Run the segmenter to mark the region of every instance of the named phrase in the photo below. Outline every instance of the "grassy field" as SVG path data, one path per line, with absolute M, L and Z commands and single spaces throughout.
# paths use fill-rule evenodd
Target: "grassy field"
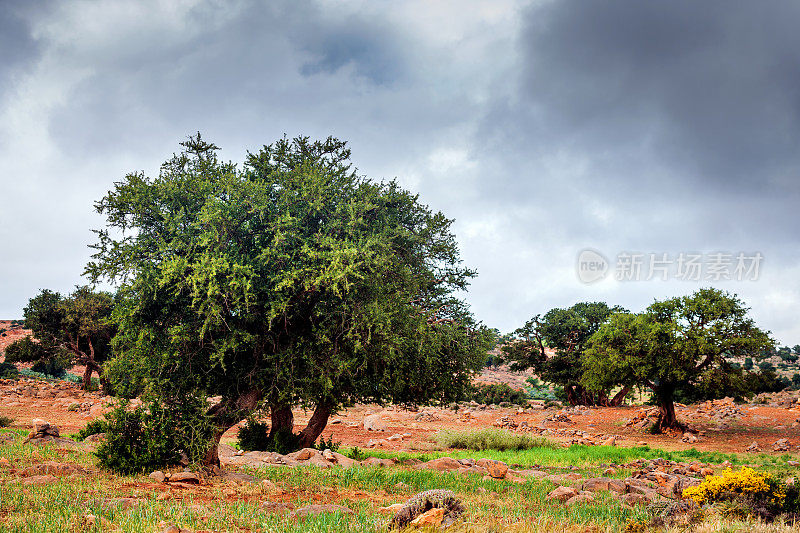
M 451 489 L 463 499 L 467 509 L 464 519 L 449 531 L 504 532 L 588 532 L 645 531 L 651 518 L 645 506 L 626 507 L 606 493 L 599 493 L 594 503 L 569 507 L 545 502 L 545 497 L 555 486 L 547 480 L 530 480 L 521 485 L 502 480 L 484 480 L 479 476 L 397 468 L 358 467 L 350 469 L 288 468 L 273 467 L 247 470 L 259 479 L 256 483 L 235 484 L 216 478 L 195 489 L 175 489 L 154 482 L 145 476 L 118 477 L 104 471 L 89 477 L 66 478 L 44 486 L 25 485 L 5 465 L 0 465 L 0 531 L 16 532 L 109 531 L 153 532 L 162 530 L 166 521 L 191 531 L 270 532 L 386 532 L 388 516 L 377 512 L 380 507 L 404 501 L 417 492 L 437 488 Z M 661 457 L 682 460 L 753 462 L 759 458 L 690 452 L 670 453 L 652 449 L 574 446 L 570 448 L 547 447 L 520 451 L 464 451 L 447 454 L 458 457 L 489 457 L 520 465 L 577 466 L 588 473 L 601 468 L 603 464 L 620 463 L 639 458 Z M 96 459 L 85 451 L 61 451 L 24 445 L 18 439 L 13 443 L 0 445 L 0 455 L 18 468 L 49 460 L 78 463 L 93 468 Z M 302 520 L 266 511 L 261 505 L 266 501 L 286 503 L 298 507 L 311 503 L 336 503 L 353 509 L 354 514 L 328 514 Z M 695 528 L 699 531 L 797 531 L 786 524 L 771 524 L 723 519 L 711 510 Z M 125 510 L 112 508 L 105 499 L 137 498 L 138 506 Z M 402 459 L 421 458 L 420 454 L 388 454 L 369 451 L 370 455 Z M 766 467 L 779 470 L 779 462 L 760 458 Z M 439 452 L 425 454 L 426 458 L 445 455 Z M 87 523 L 86 515 L 94 516 L 95 523 Z

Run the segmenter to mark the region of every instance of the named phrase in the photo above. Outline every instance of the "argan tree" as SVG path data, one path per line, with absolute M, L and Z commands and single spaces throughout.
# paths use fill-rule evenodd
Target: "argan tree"
M 24 309 L 25 325 L 32 330 L 35 341 L 27 337 L 16 342 L 8 348 L 7 355 L 11 360 L 37 363 L 46 367 L 53 361 L 59 362 L 57 366 L 78 364 L 84 366 L 83 387 L 88 390 L 93 373 L 97 373 L 105 393 L 109 394 L 111 390 L 103 372 L 102 364 L 109 357 L 111 341 L 116 331 L 116 326 L 109 320 L 114 303 L 111 293 L 95 291 L 82 285 L 65 298 L 59 293 L 45 289 L 30 300 Z
M 714 374 L 710 371 L 733 371 L 728 360 L 741 358 L 772 346 L 768 333 L 758 329 L 748 314 L 748 310 L 736 296 L 713 288 L 704 288 L 691 295 L 654 302 L 641 314 L 623 313 L 612 314 L 589 340 L 584 361 L 583 382 L 592 390 L 599 390 L 619 382 L 634 382 L 652 390 L 659 408 L 659 416 L 654 429 L 660 431 L 667 429 L 681 429 L 685 426 L 677 420 L 674 405 L 674 396 L 677 389 Z
M 563 386 L 570 405 L 592 405 L 619 406 L 630 389 L 625 382 L 613 383 L 596 392 L 589 391 L 581 382 L 582 376 L 582 362 L 588 339 L 607 319 L 611 313 L 622 311 L 619 307 L 611 308 L 603 302 L 580 302 L 567 309 L 557 308 L 550 310 L 543 316 L 537 315 L 512 334 L 512 339 L 503 346 L 503 353 L 512 363 L 512 370 L 525 370 L 531 368 L 543 381 Z M 624 385 L 613 398 L 608 397 L 608 390 L 620 383 Z M 554 355 L 548 357 L 545 346 L 555 351 Z
M 450 222 L 393 182 L 377 184 L 352 170 L 346 144 L 338 140 L 281 139 L 248 156 L 243 166 L 219 160 L 216 147 L 198 135 L 181 144 L 185 149 L 166 162 L 155 179 L 131 173 L 97 203 L 97 211 L 107 217 L 107 228 L 99 231 L 94 259 L 86 269 L 93 279 L 104 278 L 118 283 L 120 300 L 115 312 L 119 328 L 111 370 L 119 382 L 136 382 L 164 397 L 222 397 L 207 413 L 217 430 L 204 460 L 209 466 L 218 463 L 217 446 L 221 434 L 255 410 L 266 407 L 270 414 L 270 437 L 297 447 L 309 446 L 319 437 L 332 413 L 355 402 L 442 402 L 461 397 L 492 346 L 493 334 L 473 320 L 465 304 L 454 297 L 455 291 L 464 290 L 475 273 L 461 265 Z M 299 406 L 314 411 L 306 427 L 295 432 L 292 409 Z

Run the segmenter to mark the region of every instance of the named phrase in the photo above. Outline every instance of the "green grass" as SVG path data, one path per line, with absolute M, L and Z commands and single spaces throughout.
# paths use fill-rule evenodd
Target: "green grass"
M 569 507 L 544 501 L 554 485 L 546 480 L 529 479 L 521 484 L 479 476 L 405 468 L 354 467 L 350 469 L 303 467 L 267 467 L 244 469 L 261 480 L 269 479 L 282 490 L 276 493 L 261 482 L 236 486 L 217 479 L 197 490 L 172 490 L 173 499 L 156 499 L 167 487 L 153 484 L 146 476 L 117 476 L 105 472 L 97 476 L 63 480 L 46 486 L 24 486 L 9 469 L 0 468 L 0 532 L 108 531 L 108 527 L 81 527 L 81 517 L 90 514 L 106 519 L 121 532 L 157 532 L 162 521 L 192 530 L 228 531 L 385 533 L 388 517 L 377 513 L 379 507 L 405 501 L 416 492 L 433 489 L 448 489 L 457 493 L 468 509 L 464 521 L 447 532 L 452 533 L 473 532 L 560 533 L 568 531 L 616 532 L 635 522 L 646 522 L 649 517 L 644 507 L 627 508 L 607 493 L 598 493 L 594 503 Z M 469 451 L 400 454 L 369 450 L 370 456 L 426 459 L 446 455 L 458 457 L 491 457 L 513 464 L 561 466 L 575 466 L 587 470 L 600 468 L 603 463 L 623 463 L 639 458 L 660 457 L 677 460 L 755 462 L 756 457 L 696 452 L 666 452 L 645 447 L 631 448 L 573 446 L 569 448 L 542 447 L 517 451 Z M 19 437 L 14 442 L 0 444 L 0 456 L 7 458 L 18 469 L 38 462 L 56 460 L 96 466 L 96 459 L 85 450 L 60 451 L 50 447 L 26 446 Z M 268 513 L 259 506 L 266 500 L 288 502 L 298 507 L 311 503 L 336 503 L 353 509 L 354 515 L 329 514 L 305 519 L 289 519 L 285 515 Z M 709 531 L 777 532 L 785 529 L 726 519 Z M 127 510 L 111 510 L 99 507 L 98 498 L 136 497 L 142 501 L 139 507 Z M 787 458 L 763 457 L 765 464 L 782 469 Z M 3 434 L 19 432 L 1 430 Z

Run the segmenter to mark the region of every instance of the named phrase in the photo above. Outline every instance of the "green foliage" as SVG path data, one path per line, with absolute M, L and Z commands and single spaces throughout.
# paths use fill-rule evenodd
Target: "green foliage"
M 676 401 L 687 404 L 728 397 L 740 402 L 761 391 L 754 387 L 750 372 L 745 373 L 741 368 L 737 368 L 727 362 L 723 362 L 718 366 L 702 372 L 691 381 L 680 385 L 676 388 L 674 397 Z
M 653 390 L 660 408 L 660 417 L 655 430 L 679 425 L 674 414 L 674 394 L 686 383 L 697 385 L 704 377 L 717 376 L 714 372 L 729 373 L 734 372 L 727 363 L 729 358 L 739 358 L 770 348 L 772 344 L 767 332 L 760 331 L 748 315 L 748 310 L 737 297 L 716 289 L 709 288 L 700 290 L 689 296 L 673 298 L 651 304 L 644 313 L 615 313 L 590 339 L 584 362 L 584 382 L 591 388 L 600 390 L 619 382 L 637 383 Z
M 495 428 L 486 428 L 478 430 L 459 431 L 455 430 L 440 430 L 434 436 L 434 440 L 438 445 L 448 448 L 458 448 L 482 451 L 487 450 L 505 451 L 510 450 L 524 450 L 547 447 L 552 448 L 556 445 L 541 437 L 534 437 L 524 434 L 519 434 Z
M 15 379 L 19 376 L 19 372 L 15 365 L 9 362 L 5 361 L 5 362 L 0 363 L 0 379 Z
M 81 430 L 75 435 L 75 440 L 79 441 L 83 441 L 89 436 L 102 433 L 107 433 L 109 430 L 109 422 L 106 420 L 98 418 L 91 421 Z
M 505 403 L 523 405 L 527 405 L 527 399 L 524 392 L 513 388 L 504 382 L 497 384 L 481 384 L 476 386 L 473 392 L 471 399 L 480 404 L 488 405 Z
M 95 205 L 106 218 L 107 227 L 99 231 L 94 258 L 86 270 L 93 280 L 106 279 L 119 283 L 119 301 L 113 313 L 120 329 L 113 343 L 120 354 L 107 370 L 118 384 L 127 379 L 136 387 L 223 398 L 213 413 L 220 432 L 260 406 L 282 413 L 298 405 L 316 410 L 321 420 L 340 407 L 358 402 L 439 403 L 463 397 L 494 339 L 492 332 L 474 321 L 465 303 L 455 297 L 476 273 L 461 265 L 455 237 L 450 231 L 452 221 L 431 210 L 394 182 L 375 183 L 353 172 L 346 143 L 336 140 L 282 139 L 249 155 L 243 167 L 217 159 L 217 147 L 197 136 L 182 144 L 185 149 L 163 165 L 157 178 L 149 178 L 140 173 L 129 174 Z M 291 418 L 285 416 L 271 433 L 292 432 Z M 319 435 L 303 434 L 307 446 Z
M 324 436 L 321 436 L 319 442 L 312 446 L 313 448 L 321 451 L 328 449 L 333 452 L 338 452 L 342 443 L 333 441 L 333 435 L 330 435 L 327 441 L 325 440 Z
M 11 425 L 14 421 L 15 419 L 4 415 L 0 415 L 0 427 L 7 427 Z
M 611 384 L 593 393 L 585 388 L 582 382 L 582 364 L 588 341 L 592 335 L 608 318 L 612 313 L 625 311 L 618 306 L 610 307 L 604 302 L 580 302 L 567 309 L 557 308 L 550 310 L 543 316 L 536 315 L 522 327 L 515 331 L 513 340 L 504 345 L 502 349 L 507 358 L 512 361 L 512 369 L 519 370 L 533 368 L 537 375 L 546 382 L 556 384 L 563 387 L 571 404 L 608 404 L 607 391 L 623 382 Z M 546 355 L 545 346 L 555 350 L 555 354 L 551 356 Z
M 344 455 L 356 461 L 362 461 L 369 456 L 362 450 L 357 446 L 355 446 L 344 451 Z
M 787 378 L 778 375 L 774 369 L 768 368 L 759 372 L 751 372 L 747 374 L 746 379 L 748 389 L 754 394 L 763 393 L 778 392 L 792 386 L 792 382 Z
M 237 442 L 240 449 L 247 451 L 273 451 L 273 442 L 269 435 L 269 423 L 261 422 L 251 417 L 239 428 Z
M 525 381 L 528 385 L 525 390 L 527 397 L 533 400 L 543 400 L 547 401 L 564 400 L 564 392 L 563 387 L 557 386 L 553 389 L 535 377 L 530 377 Z
M 213 427 L 203 413 L 204 401 L 195 397 L 184 397 L 177 401 L 173 400 L 168 403 L 152 401 L 130 410 L 127 404 L 123 403 L 107 415 L 106 439 L 96 451 L 101 466 L 120 474 L 133 474 L 175 465 L 180 462 L 182 453 L 186 454 L 190 463 L 198 463 L 203 460 L 213 433 Z
M 13 355 L 16 360 L 36 363 L 32 370 L 48 375 L 60 377 L 64 375 L 65 369 L 75 364 L 84 364 L 93 371 L 100 371 L 102 363 L 110 356 L 110 342 L 117 329 L 110 320 L 113 298 L 111 294 L 104 292 L 96 292 L 86 286 L 78 287 L 67 298 L 56 292 L 44 289 L 36 296 L 30 299 L 24 310 L 26 324 L 31 330 L 38 342 L 33 342 L 30 336 L 20 340 L 20 348 Z
M 743 366 L 744 370 L 750 370 L 752 369 L 754 365 L 753 360 L 751 357 L 745 357 Z

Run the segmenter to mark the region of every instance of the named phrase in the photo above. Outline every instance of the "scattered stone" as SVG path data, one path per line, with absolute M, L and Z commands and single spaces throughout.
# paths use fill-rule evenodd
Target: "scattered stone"
M 787 438 L 782 438 L 773 443 L 772 449 L 776 452 L 785 452 L 790 450 L 790 444 Z
M 397 503 L 384 507 L 380 507 L 378 510 L 379 513 L 384 514 L 395 514 L 401 510 L 405 505 L 401 503 Z
M 37 475 L 29 477 L 23 479 L 23 485 L 44 485 L 54 483 L 58 481 L 58 478 L 52 475 L 46 474 L 48 475 Z
M 88 474 L 89 470 L 80 465 L 72 463 L 62 463 L 50 461 L 48 462 L 35 464 L 24 469 L 19 473 L 23 477 L 41 476 L 46 474 L 58 476 L 83 475 Z
M 477 465 L 486 469 L 490 477 L 497 479 L 501 479 L 505 477 L 509 469 L 508 465 L 502 462 L 489 459 L 480 459 L 477 461 Z
M 153 472 L 147 476 L 151 479 L 155 480 L 156 482 L 163 483 L 166 479 L 164 472 L 163 472 L 159 470 Z
M 759 452 L 762 450 L 759 444 L 755 441 L 754 441 L 747 447 L 746 452 L 755 453 Z
M 628 493 L 622 496 L 621 501 L 625 504 L 631 506 L 640 505 L 649 503 L 648 498 L 641 494 Z

